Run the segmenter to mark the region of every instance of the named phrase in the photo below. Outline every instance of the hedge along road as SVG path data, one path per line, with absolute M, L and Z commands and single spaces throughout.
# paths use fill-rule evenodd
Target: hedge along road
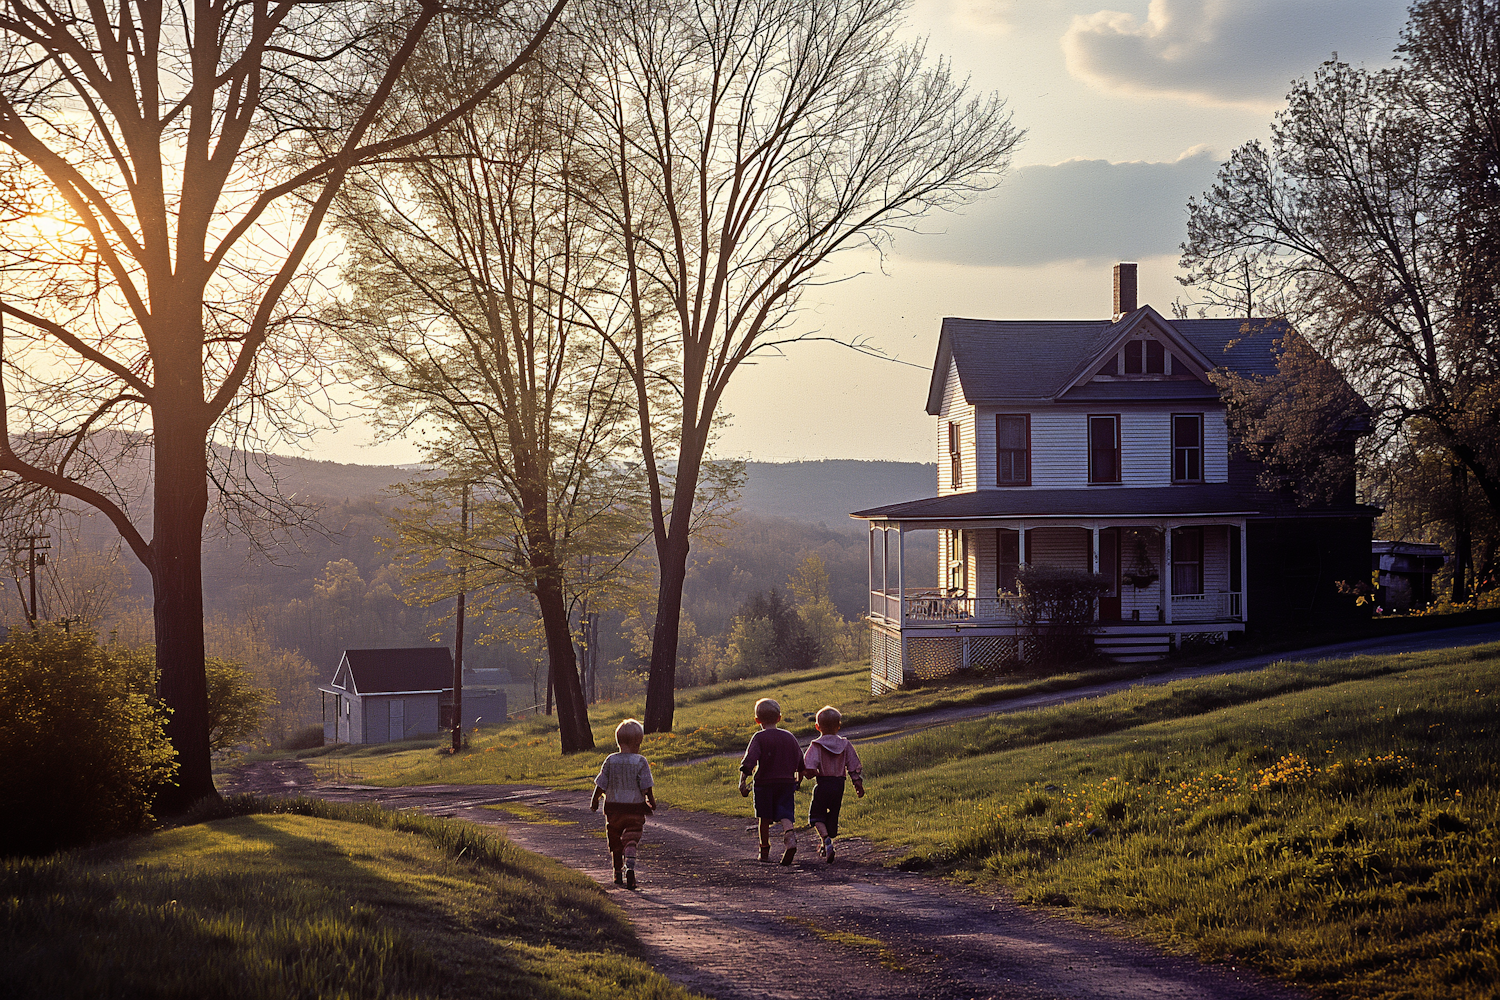
M 802 834 L 799 854 L 791 867 L 758 863 L 753 819 L 669 809 L 649 818 L 640 856 L 641 887 L 635 893 L 613 886 L 601 815 L 589 813 L 587 793 L 517 785 L 440 785 L 387 788 L 317 782 L 309 767 L 296 760 L 245 764 L 226 785 L 225 792 L 301 794 L 345 802 L 368 802 L 461 818 L 498 828 L 522 848 L 557 859 L 597 880 L 631 918 L 651 965 L 675 982 L 719 1000 L 835 1000 L 1004 998 L 1008 1000 L 1138 1000 L 1289 1000 L 1306 996 L 1239 967 L 1203 965 L 1193 958 L 1166 954 L 1149 945 L 1018 906 L 1001 894 L 973 891 L 931 877 L 888 869 L 877 849 L 856 839 L 845 840 L 832 865 L 817 858 L 811 838 Z

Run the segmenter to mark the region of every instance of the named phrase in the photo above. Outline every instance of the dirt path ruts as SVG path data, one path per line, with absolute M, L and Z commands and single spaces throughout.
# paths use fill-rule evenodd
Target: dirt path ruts
M 530 786 L 422 786 L 394 788 L 319 783 L 300 761 L 245 765 L 225 785 L 224 792 L 300 793 L 337 801 L 368 801 L 466 819 L 500 828 L 516 843 L 597 878 L 630 916 L 653 966 L 679 984 L 720 1000 L 832 1000 L 1004 998 L 1008 1000 L 1073 1000 L 1160 998 L 1167 1000 L 1290 1000 L 1304 995 L 1231 966 L 1211 966 L 1013 904 L 1001 895 L 972 891 L 926 876 L 885 869 L 873 847 L 857 840 L 843 842 L 837 861 L 830 865 L 817 858 L 811 838 L 803 833 L 797 862 L 789 867 L 757 863 L 752 820 L 668 809 L 649 819 L 640 861 L 641 889 L 633 893 L 613 887 L 600 816 L 588 813 L 586 795 Z M 842 932 L 880 943 L 828 939 L 829 932 Z M 489 806 L 519 805 L 530 820 Z

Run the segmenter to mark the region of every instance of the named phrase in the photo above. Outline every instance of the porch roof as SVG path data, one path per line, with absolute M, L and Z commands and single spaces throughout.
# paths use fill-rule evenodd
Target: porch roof
M 850 516 L 857 519 L 930 521 L 1017 518 L 1137 517 L 1268 516 L 1375 516 L 1379 509 L 1357 504 L 1303 508 L 1261 491 L 1226 483 L 1214 483 L 1152 488 L 1104 487 L 1053 489 L 986 489 L 919 499 L 855 512 Z

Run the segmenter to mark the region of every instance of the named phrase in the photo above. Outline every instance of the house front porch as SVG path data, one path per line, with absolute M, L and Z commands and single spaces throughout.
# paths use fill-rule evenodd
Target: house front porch
M 1029 657 L 1029 644 L 1017 579 L 1024 565 L 1053 566 L 1099 573 L 1110 585 L 1094 605 L 1095 643 L 1111 656 L 1122 661 L 1153 659 L 1186 644 L 1221 641 L 1247 627 L 1245 518 L 1220 514 L 1197 517 L 988 518 L 942 523 L 885 519 L 870 520 L 870 601 L 872 692 L 881 693 L 913 679 L 930 679 L 968 667 L 991 667 Z M 938 530 L 939 587 L 906 587 L 906 534 L 918 530 Z

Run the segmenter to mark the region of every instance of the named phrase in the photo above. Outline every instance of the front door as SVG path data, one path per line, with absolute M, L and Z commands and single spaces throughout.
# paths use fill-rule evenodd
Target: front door
M 1099 602 L 1099 620 L 1104 621 L 1118 621 L 1122 619 L 1120 590 L 1119 529 L 1110 528 L 1099 531 L 1099 573 L 1109 582 L 1109 589 L 1100 595 Z

